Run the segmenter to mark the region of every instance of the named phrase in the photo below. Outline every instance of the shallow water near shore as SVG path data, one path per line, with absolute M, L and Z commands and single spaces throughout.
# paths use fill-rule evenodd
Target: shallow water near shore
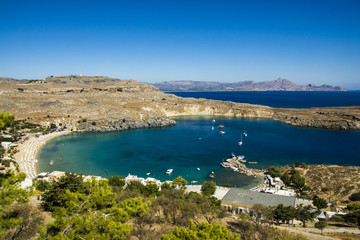
M 201 182 L 209 180 L 208 176 L 211 171 L 215 172 L 217 185 L 230 184 L 237 187 L 249 188 L 259 183 L 259 178 L 250 177 L 239 174 L 229 169 L 223 169 L 219 164 L 230 156 L 231 152 L 240 155 L 245 155 L 245 159 L 249 162 L 257 162 L 257 164 L 247 164 L 247 166 L 257 168 L 265 168 L 272 165 L 291 165 L 297 161 L 301 161 L 310 164 L 360 165 L 357 149 L 360 141 L 360 131 L 340 131 L 300 128 L 269 120 L 259 119 L 215 118 L 216 122 L 212 124 L 212 118 L 199 117 L 177 119 L 176 126 L 161 128 L 141 129 L 117 132 L 73 134 L 56 138 L 48 142 L 40 151 L 38 156 L 39 162 L 38 167 L 40 172 L 58 170 L 63 171 L 80 172 L 87 175 L 96 175 L 104 177 L 119 175 L 126 176 L 130 173 L 142 177 L 146 177 L 146 173 L 150 172 L 150 177 L 154 177 L 162 181 L 171 180 L 178 176 L 185 178 L 188 182 L 195 181 Z M 220 136 L 218 127 L 221 123 L 224 127 L 225 135 Z M 175 169 L 170 176 L 165 174 L 166 169 Z M 238 143 L 243 138 L 243 145 L 239 148 Z M 54 160 L 54 166 L 49 165 L 49 160 Z M 244 130 L 248 134 L 246 138 L 243 134 Z M 200 167 L 200 171 L 195 170 Z

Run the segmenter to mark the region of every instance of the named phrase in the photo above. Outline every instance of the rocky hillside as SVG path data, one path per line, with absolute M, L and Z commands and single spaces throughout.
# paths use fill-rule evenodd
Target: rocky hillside
M 324 85 L 318 86 L 311 84 L 305 86 L 301 86 L 294 83 L 286 79 L 278 78 L 277 80 L 269 81 L 258 82 L 250 81 L 246 81 L 231 83 L 210 82 L 198 81 L 170 81 L 153 84 L 154 86 L 158 88 L 162 91 L 345 91 L 341 86 L 333 87 L 329 85 Z
M 349 196 L 354 193 L 360 192 L 360 167 L 348 166 L 324 165 L 309 165 L 307 169 L 303 170 L 303 176 L 305 177 L 307 185 L 311 188 L 313 193 L 327 200 L 331 199 L 333 201 L 340 203 L 348 200 Z
M 60 77 L 50 77 L 42 80 L 22 81 L 0 81 L 0 111 L 7 111 L 15 114 L 17 119 L 25 119 L 45 125 L 55 124 L 59 127 L 63 127 L 77 131 L 106 131 L 145 127 L 166 126 L 176 123 L 168 117 L 184 115 L 207 115 L 212 116 L 217 115 L 241 117 L 255 117 L 272 119 L 296 126 L 335 129 L 360 129 L 360 107 L 326 108 L 298 109 L 277 109 L 264 106 L 203 99 L 183 98 L 161 92 L 153 86 L 132 80 L 123 80 L 100 76 L 64 76 Z

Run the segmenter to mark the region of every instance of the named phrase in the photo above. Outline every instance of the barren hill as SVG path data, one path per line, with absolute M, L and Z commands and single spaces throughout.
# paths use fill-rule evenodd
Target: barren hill
M 312 190 L 313 193 L 320 197 L 340 203 L 349 200 L 349 196 L 354 193 L 360 192 L 360 167 L 350 166 L 324 165 L 309 165 L 308 169 L 301 169 L 306 180 L 307 184 Z
M 161 92 L 153 86 L 132 80 L 123 80 L 100 76 L 79 76 L 50 77 L 42 80 L 30 81 L 0 81 L 0 111 L 6 111 L 14 113 L 17 119 L 26 119 L 46 125 L 54 122 L 58 126 L 66 127 L 75 131 L 109 131 L 143 127 L 166 126 L 176 123 L 168 117 L 183 115 L 207 115 L 212 116 L 217 115 L 241 117 L 256 117 L 272 119 L 296 126 L 335 129 L 360 129 L 360 107 L 324 108 L 298 109 L 277 109 L 264 106 L 202 99 L 182 98 Z

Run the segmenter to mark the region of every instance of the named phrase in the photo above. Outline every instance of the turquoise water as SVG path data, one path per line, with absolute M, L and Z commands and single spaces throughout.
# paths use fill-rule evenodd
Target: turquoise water
M 213 125 L 210 118 L 177 119 L 177 125 L 171 127 L 133 130 L 119 132 L 74 134 L 53 139 L 42 148 L 39 154 L 39 172 L 57 170 L 77 172 L 105 177 L 119 175 L 126 176 L 130 173 L 143 177 L 150 171 L 150 176 L 163 181 L 173 179 L 178 176 L 182 176 L 190 182 L 194 180 L 201 182 L 207 180 L 208 172 L 215 171 L 217 185 L 228 184 L 239 187 L 248 187 L 258 183 L 258 179 L 241 175 L 230 170 L 221 168 L 219 164 L 233 153 L 244 155 L 247 161 L 259 163 L 250 167 L 265 168 L 271 165 L 290 165 L 298 161 L 314 164 L 360 165 L 360 158 L 358 154 L 358 149 L 360 145 L 360 131 L 335 131 L 316 129 L 298 128 L 274 121 L 261 119 L 217 118 Z M 218 124 L 224 124 L 226 135 L 220 136 L 217 128 Z M 238 144 L 245 129 L 249 135 L 243 138 L 243 144 L 240 148 Z M 169 176 L 165 174 L 166 169 L 174 169 L 173 173 Z M 54 166 L 49 165 L 49 160 L 55 160 Z M 195 170 L 200 167 L 200 171 Z

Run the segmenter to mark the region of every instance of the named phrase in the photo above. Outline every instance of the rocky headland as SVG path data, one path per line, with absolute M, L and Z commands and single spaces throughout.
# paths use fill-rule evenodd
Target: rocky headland
M 4 79 L 0 80 L 0 111 L 7 111 L 15 114 L 16 119 L 25 119 L 30 122 L 39 123 L 46 126 L 52 123 L 59 127 L 74 131 L 107 131 L 122 130 L 134 128 L 167 126 L 175 124 L 171 117 L 186 115 L 199 115 L 256 118 L 265 118 L 283 122 L 294 126 L 346 130 L 360 130 L 360 106 L 348 107 L 293 109 L 280 109 L 257 105 L 203 99 L 181 98 L 171 94 L 165 94 L 153 86 L 133 80 L 123 80 L 100 76 L 85 76 L 73 75 L 71 76 L 51 77 L 41 80 L 26 81 L 22 80 Z

